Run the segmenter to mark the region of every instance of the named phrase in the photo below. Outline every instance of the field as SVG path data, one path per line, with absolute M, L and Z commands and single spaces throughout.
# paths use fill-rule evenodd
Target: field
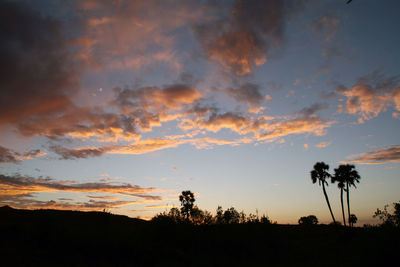
M 400 249 L 400 230 L 392 228 L 373 227 L 348 229 L 324 225 L 309 226 L 268 224 L 238 224 L 197 226 L 189 224 L 156 223 L 103 212 L 87 212 L 44 210 L 18 210 L 3 206 L 0 210 L 1 257 L 3 266 L 15 265 L 36 266 L 388 266 L 397 260 Z

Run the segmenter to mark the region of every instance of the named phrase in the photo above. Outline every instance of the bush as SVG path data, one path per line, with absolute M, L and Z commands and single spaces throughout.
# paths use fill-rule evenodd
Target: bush
M 398 203 L 393 203 L 393 207 L 394 209 L 393 214 L 388 211 L 388 209 L 389 205 L 385 205 L 383 209 L 384 210 L 377 209 L 377 210 L 373 216 L 374 218 L 378 217 L 382 222 L 382 226 L 389 226 L 400 227 L 400 202 L 396 202 Z
M 301 225 L 314 225 L 318 224 L 318 220 L 316 216 L 314 215 L 308 215 L 310 216 L 302 217 L 298 220 L 298 223 Z

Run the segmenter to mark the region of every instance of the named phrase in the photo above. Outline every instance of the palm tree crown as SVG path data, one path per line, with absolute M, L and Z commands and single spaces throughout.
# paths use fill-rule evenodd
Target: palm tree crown
M 314 168 L 311 172 L 311 178 L 313 183 L 316 183 L 318 180 L 319 185 L 321 185 L 321 183 L 328 185 L 328 182 L 325 180 L 331 176 L 328 172 L 329 168 L 329 165 L 328 165 L 323 162 L 317 162 L 314 166 Z

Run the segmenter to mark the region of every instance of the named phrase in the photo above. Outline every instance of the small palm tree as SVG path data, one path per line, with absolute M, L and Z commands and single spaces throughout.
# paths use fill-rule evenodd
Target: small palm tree
M 336 221 L 330 205 L 329 201 L 325 188 L 325 184 L 328 185 L 328 181 L 327 183 L 326 179 L 332 176 L 328 173 L 329 167 L 329 165 L 328 165 L 323 162 L 318 162 L 314 165 L 314 169 L 310 172 L 313 184 L 317 182 L 318 180 L 319 185 L 323 184 L 322 185 L 323 192 L 328 206 L 330 212 L 334 223 L 336 226 Z
M 340 165 L 338 168 L 334 169 L 334 176 L 332 176 L 331 181 L 333 183 L 338 182 L 338 187 L 340 190 L 340 194 L 342 213 L 344 226 L 346 226 L 346 222 L 344 209 L 343 198 L 343 191 L 346 190 L 345 187 L 345 174 L 346 169 L 344 165 Z
M 340 165 L 339 168 L 342 166 L 343 170 L 344 182 L 345 180 L 346 186 L 347 199 L 348 215 L 348 221 L 350 226 L 352 226 L 350 216 L 351 218 L 350 209 L 349 190 L 350 187 L 353 186 L 356 188 L 355 182 L 359 183 L 359 181 L 361 178 L 357 171 L 355 170 L 355 166 L 353 165 L 347 164 L 345 165 Z

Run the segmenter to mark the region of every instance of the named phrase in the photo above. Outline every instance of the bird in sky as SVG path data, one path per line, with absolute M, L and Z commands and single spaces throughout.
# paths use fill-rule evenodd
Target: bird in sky
M 350 4 L 348 3 L 352 2 L 352 0 L 348 0 L 346 4 Z

